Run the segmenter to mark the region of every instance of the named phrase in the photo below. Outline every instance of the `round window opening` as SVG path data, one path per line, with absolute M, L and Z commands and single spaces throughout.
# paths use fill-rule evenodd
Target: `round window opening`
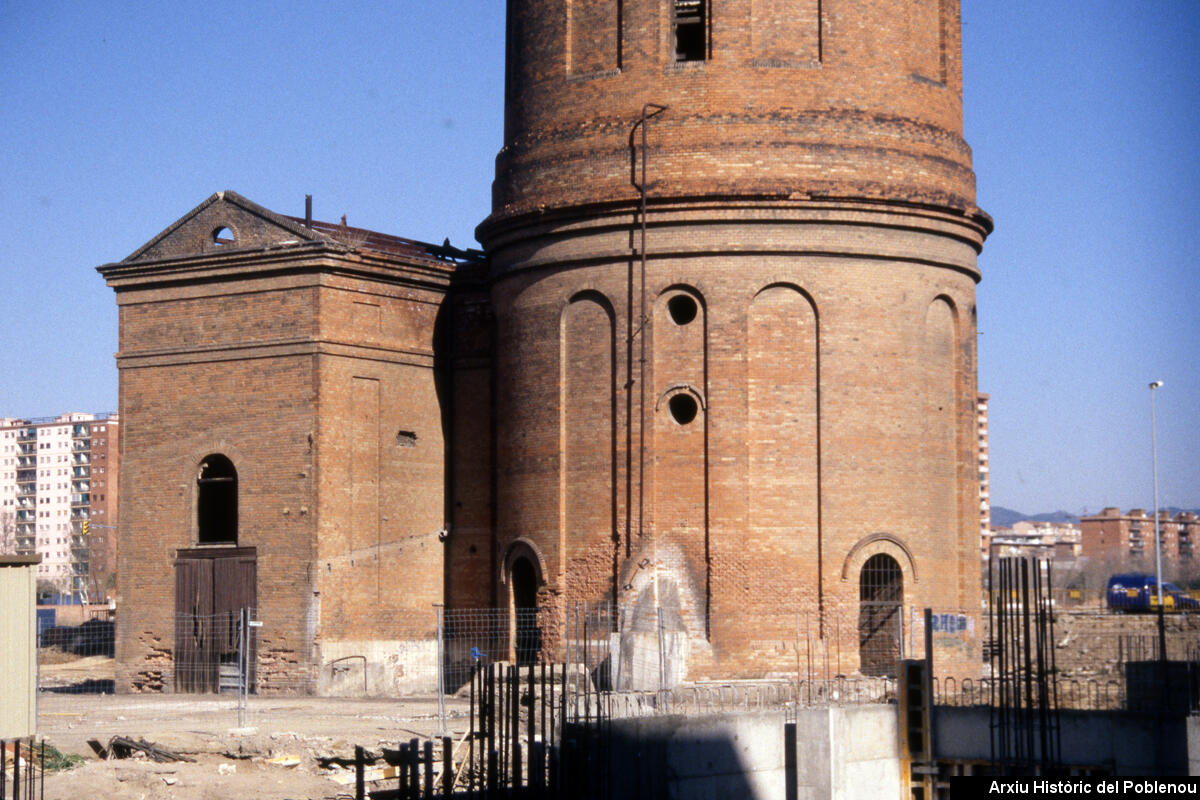
M 673 322 L 680 326 L 688 324 L 696 318 L 698 311 L 697 302 L 691 297 L 684 294 L 679 294 L 670 298 L 667 303 L 667 310 Z
M 226 226 L 222 226 L 213 230 L 212 235 L 212 243 L 217 246 L 223 246 L 233 244 L 235 240 L 234 234 L 230 228 Z
M 698 412 L 698 403 L 692 395 L 685 393 L 673 395 L 668 402 L 668 409 L 673 419 L 680 425 L 687 425 L 694 420 Z

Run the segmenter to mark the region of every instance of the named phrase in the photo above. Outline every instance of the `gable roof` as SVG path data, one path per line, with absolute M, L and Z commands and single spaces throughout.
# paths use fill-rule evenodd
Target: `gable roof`
M 293 218 L 275 213 L 231 191 L 222 191 L 212 195 L 122 261 L 128 263 L 240 250 L 300 244 L 306 242 L 331 242 L 331 238 L 306 227 Z
M 441 246 L 346 225 L 344 216 L 341 224 L 309 220 L 276 213 L 232 191 L 227 190 L 213 194 L 119 263 L 126 265 L 197 256 L 318 244 L 345 251 L 362 249 L 390 255 L 440 261 L 480 263 L 484 257 L 481 250 L 454 248 L 447 239 Z

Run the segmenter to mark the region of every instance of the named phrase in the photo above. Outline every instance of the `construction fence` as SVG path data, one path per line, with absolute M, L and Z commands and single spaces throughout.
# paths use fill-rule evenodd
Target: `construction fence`
M 410 612 L 395 627 L 419 633 L 403 639 L 317 639 L 310 658 L 278 646 L 268 621 L 264 626 L 253 608 L 203 615 L 185 613 L 174 616 L 173 639 L 163 650 L 151 689 L 171 693 L 332 695 L 370 697 L 460 693 L 483 663 L 564 663 L 584 671 L 601 691 L 662 693 L 692 687 L 707 676 L 791 686 L 791 695 L 809 697 L 858 696 L 858 689 L 826 689 L 858 680 L 895 677 L 900 659 L 923 656 L 925 635 L 923 611 L 893 603 L 866 604 L 854 612 L 781 611 L 774 615 L 734 621 L 729 627 L 711 630 L 702 622 L 659 609 L 652 613 L 602 603 L 588 606 L 577 604 L 561 609 L 444 609 Z M 54 692 L 105 693 L 115 691 L 114 653 L 118 618 L 104 614 L 75 625 L 44 625 L 39 631 L 39 689 Z M 932 616 L 934 644 L 979 662 L 978 614 L 941 610 Z M 737 660 L 714 651 L 712 641 L 730 641 Z
M 39 608 L 37 620 L 38 670 L 38 687 L 40 691 L 79 694 L 113 693 L 114 689 L 113 659 L 115 652 L 116 622 L 106 606 L 88 607 L 69 607 L 67 614 L 56 614 L 54 610 Z
M 895 697 L 894 680 L 900 660 L 924 657 L 925 623 L 923 609 L 899 606 L 856 614 L 781 611 L 770 617 L 744 620 L 743 657 L 735 666 L 717 662 L 704 630 L 691 630 L 665 612 L 646 617 L 607 604 L 571 606 L 554 620 L 538 609 L 442 609 L 414 612 L 412 630 L 428 629 L 428 636 L 400 641 L 321 642 L 312 664 L 281 664 L 253 609 L 206 616 L 177 615 L 172 662 L 163 682 L 164 692 L 227 695 L 313 695 L 369 697 L 461 695 L 481 666 L 492 663 L 522 665 L 559 662 L 580 675 L 597 691 L 612 693 L 611 717 L 655 713 L 671 708 L 694 711 L 889 701 Z M 77 625 L 43 626 L 38 635 L 39 690 L 58 693 L 110 693 L 115 691 L 114 644 L 118 620 L 97 616 Z M 1106 628 L 1087 640 L 1089 664 L 1112 664 L 1109 670 L 1098 675 L 1067 667 L 1060 650 L 1056 680 L 1063 707 L 1114 708 L 1126 703 L 1126 663 L 1159 660 L 1158 637 L 1147 633 L 1114 635 Z M 946 704 L 987 703 L 990 690 L 987 667 L 996 639 L 988 633 L 989 616 L 950 610 L 931 613 L 931 637 L 937 654 L 963 655 L 957 664 L 935 664 L 935 675 L 946 676 L 938 691 Z M 1166 634 L 1168 656 L 1177 661 L 1200 662 L 1200 633 L 1183 629 Z M 1075 627 L 1059 630 L 1059 641 L 1080 640 Z

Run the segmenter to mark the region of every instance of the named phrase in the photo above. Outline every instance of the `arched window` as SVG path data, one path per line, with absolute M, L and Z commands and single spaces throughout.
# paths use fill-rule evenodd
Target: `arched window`
M 529 558 L 522 556 L 512 560 L 510 573 L 515 640 L 514 645 L 517 665 L 528 665 L 537 663 L 541 647 L 541 639 L 537 618 L 537 599 L 538 577 L 537 570 Z
M 197 513 L 198 544 L 236 544 L 238 519 L 238 486 L 237 473 L 233 464 L 225 455 L 211 454 L 203 459 L 198 472 Z
M 898 674 L 901 654 L 903 583 L 902 573 L 897 561 L 887 554 L 877 554 L 868 559 L 860 572 L 859 647 L 861 671 L 863 675 L 882 676 L 893 676 Z

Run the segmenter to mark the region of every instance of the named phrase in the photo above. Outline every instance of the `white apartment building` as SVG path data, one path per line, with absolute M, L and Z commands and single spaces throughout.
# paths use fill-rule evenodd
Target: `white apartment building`
M 977 408 L 978 461 L 980 500 L 980 529 L 981 543 L 987 542 L 991 531 L 990 502 L 990 473 L 988 435 L 988 409 L 989 395 L 981 393 L 977 397 Z
M 89 540 L 92 525 L 105 527 L 105 513 L 115 505 L 115 480 L 105 480 L 113 494 L 93 492 L 106 465 L 110 439 L 115 453 L 118 422 L 117 415 L 70 413 L 51 418 L 33 419 L 0 418 L 0 534 L 4 552 L 41 555 L 37 579 L 53 583 L 61 592 L 87 591 L 93 578 Z M 100 465 L 96 457 L 102 452 L 104 464 Z

